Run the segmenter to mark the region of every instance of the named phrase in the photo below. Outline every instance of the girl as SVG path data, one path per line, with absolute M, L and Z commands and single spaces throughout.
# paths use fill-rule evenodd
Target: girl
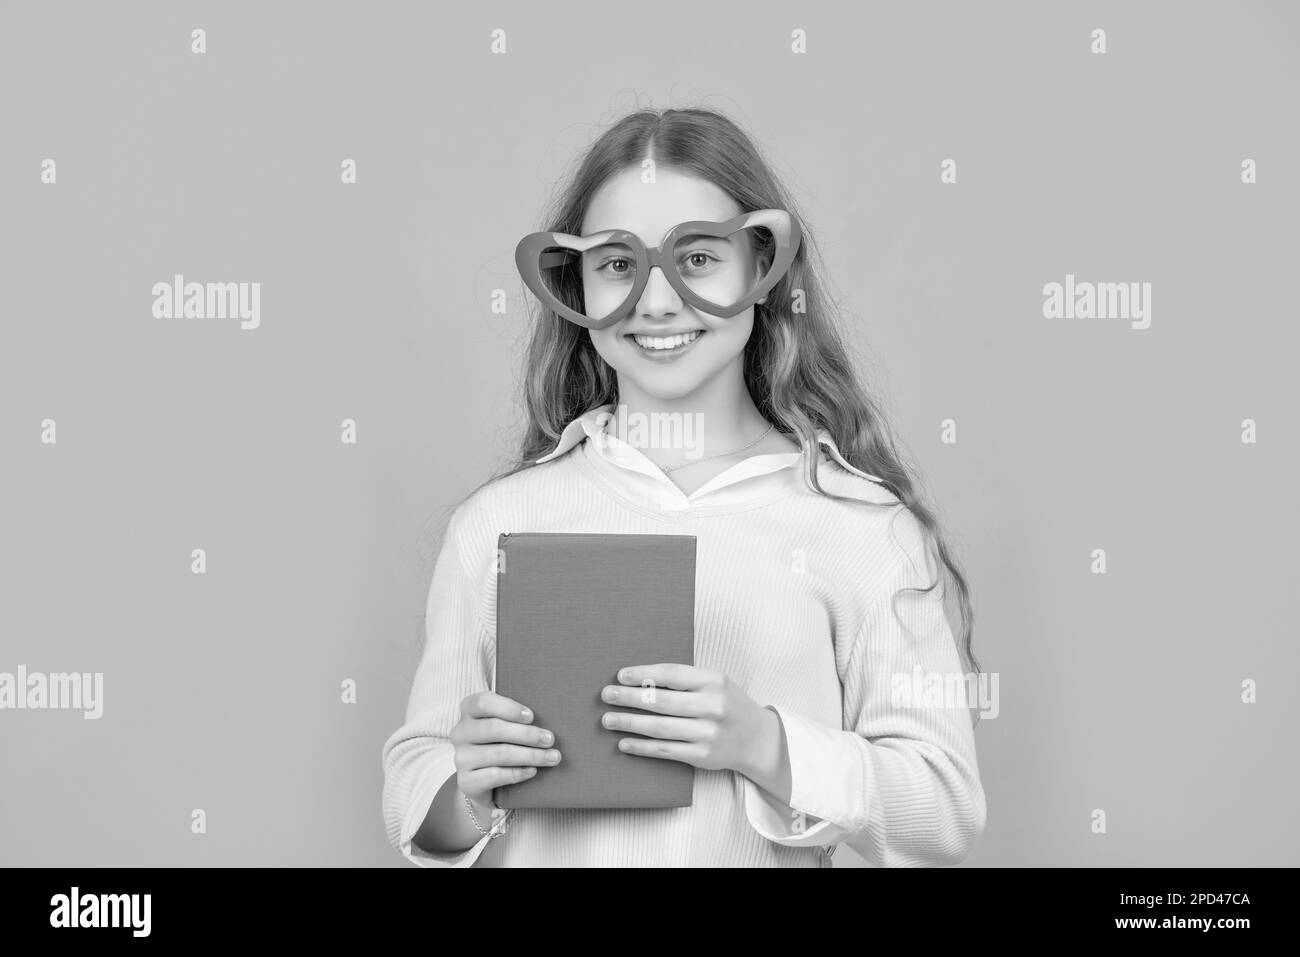
M 857 384 L 816 271 L 813 244 L 787 196 L 747 136 L 725 117 L 706 109 L 630 114 L 597 139 L 578 169 L 546 232 L 524 238 L 516 254 L 522 275 L 543 306 L 528 349 L 525 395 L 528 421 L 517 466 L 476 489 L 452 514 L 427 597 L 427 639 L 402 726 L 384 744 L 384 811 L 389 839 L 408 859 L 425 866 L 827 866 L 838 843 L 877 866 L 949 864 L 963 860 L 984 828 L 986 810 L 967 702 L 910 697 L 916 679 L 974 671 L 968 589 L 898 455 L 877 407 Z M 495 694 L 495 553 L 498 533 L 526 531 L 686 534 L 697 536 L 696 667 L 632 660 L 602 692 L 605 727 L 632 733 L 621 746 L 644 759 L 681 761 L 695 767 L 692 806 L 666 809 L 495 809 L 492 788 L 544 773 L 564 759 L 549 729 L 534 726 L 528 704 Z M 955 642 L 943 610 L 942 571 L 932 560 L 931 542 L 959 588 L 962 641 Z M 695 441 L 647 442 L 645 422 L 699 422 Z M 658 690 L 650 706 L 629 695 L 648 678 Z

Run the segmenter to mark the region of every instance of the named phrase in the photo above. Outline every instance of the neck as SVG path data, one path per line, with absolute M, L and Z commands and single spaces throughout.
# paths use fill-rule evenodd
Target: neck
M 726 451 L 758 438 L 769 425 L 757 408 L 744 382 L 741 357 L 691 393 L 677 397 L 652 396 L 619 376 L 619 401 L 608 429 L 623 441 L 643 449 L 649 447 L 652 460 L 664 465 L 675 464 Z M 680 441 L 661 441 L 669 423 L 679 429 Z M 656 423 L 662 423 L 663 427 L 656 429 Z

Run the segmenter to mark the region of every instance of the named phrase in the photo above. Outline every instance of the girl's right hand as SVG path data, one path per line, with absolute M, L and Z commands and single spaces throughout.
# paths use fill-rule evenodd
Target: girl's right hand
M 471 694 L 461 702 L 461 719 L 452 729 L 449 738 L 453 745 L 458 789 L 480 806 L 492 806 L 492 789 L 528 779 L 536 775 L 536 768 L 558 765 L 561 754 L 550 747 L 554 742 L 553 732 L 532 725 L 533 713 L 514 700 L 488 691 Z

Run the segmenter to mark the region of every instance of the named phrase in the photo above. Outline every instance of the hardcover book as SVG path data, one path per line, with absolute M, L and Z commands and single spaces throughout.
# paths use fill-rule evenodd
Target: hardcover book
M 656 712 L 626 702 L 606 703 L 600 696 L 605 685 L 620 685 L 616 675 L 621 667 L 668 662 L 694 664 L 695 537 L 682 535 L 579 533 L 519 533 L 499 535 L 497 569 L 496 691 L 533 710 L 533 726 L 551 730 L 562 757 L 557 766 L 540 765 L 534 778 L 494 789 L 494 800 L 500 808 L 655 808 L 691 806 L 695 767 L 679 761 L 624 753 L 616 747 L 620 738 L 646 736 L 603 727 L 602 716 L 606 711 Z M 636 702 L 649 701 L 654 689 L 626 686 Z

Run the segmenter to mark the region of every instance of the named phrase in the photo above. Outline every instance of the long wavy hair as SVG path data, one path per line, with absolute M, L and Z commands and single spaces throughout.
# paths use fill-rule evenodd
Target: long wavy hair
M 799 217 L 804 237 L 791 268 L 756 309 L 753 331 L 743 354 L 744 379 L 759 411 L 781 432 L 815 450 L 817 429 L 826 429 L 849 464 L 880 478 L 899 503 L 877 503 L 831 494 L 818 481 L 815 455 L 804 456 L 806 484 L 818 493 L 869 507 L 906 508 L 918 519 L 942 563 L 939 580 L 924 589 L 907 589 L 927 593 L 939 585 L 945 568 L 957 585 L 961 617 L 955 640 L 968 672 L 979 672 L 972 646 L 973 616 L 968 586 L 929 507 L 922 501 L 910 470 L 903 462 L 880 407 L 857 380 L 840 329 L 839 309 L 825 292 L 820 252 L 808 225 L 747 134 L 726 116 L 708 108 L 640 109 L 624 117 L 598 137 L 554 202 L 540 229 L 579 235 L 591 198 L 610 177 L 649 158 L 657 168 L 670 167 L 716 184 L 744 210 L 783 208 Z M 534 319 L 521 382 L 527 422 L 516 460 L 468 494 L 530 467 L 554 447 L 567 423 L 595 406 L 618 402 L 617 374 L 596 351 L 587 331 L 540 304 Z M 569 287 L 561 299 L 581 297 L 581 284 Z M 794 313 L 793 291 L 802 290 L 802 312 Z

